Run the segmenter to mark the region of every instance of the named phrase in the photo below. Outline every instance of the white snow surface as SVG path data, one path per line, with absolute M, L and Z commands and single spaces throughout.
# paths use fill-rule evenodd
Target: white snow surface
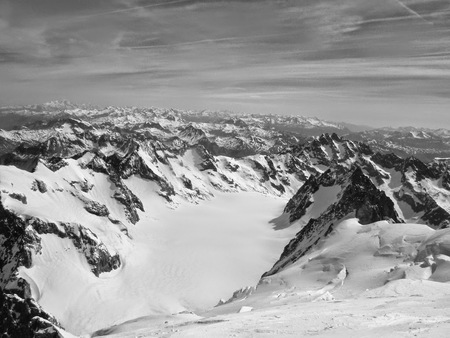
M 146 317 L 111 328 L 107 333 L 109 337 L 306 337 L 447 337 L 450 326 L 450 270 L 448 252 L 450 245 L 450 229 L 436 231 L 422 224 L 390 224 L 384 221 L 366 225 L 359 224 L 356 219 L 349 219 L 340 223 L 331 234 L 303 257 L 283 271 L 262 279 L 255 293 L 245 299 L 223 305 L 199 314 L 202 318 L 180 314 L 158 319 Z M 434 260 L 438 265 L 436 272 L 429 274 L 424 272 L 432 270 L 423 263 Z M 251 312 L 243 313 L 239 310 L 250 308 Z
M 21 268 L 20 273 L 32 286 L 33 295 L 45 310 L 53 314 L 71 334 L 86 334 L 130 320 L 144 316 L 158 316 L 185 311 L 203 311 L 216 305 L 220 298 L 229 298 L 235 290 L 245 285 L 256 285 L 262 273 L 271 267 L 287 242 L 294 234 L 292 230 L 275 231 L 268 221 L 281 212 L 286 200 L 257 193 L 217 193 L 215 197 L 198 205 L 183 202 L 175 209 L 169 208 L 155 192 L 154 183 L 135 177 L 126 180 L 127 185 L 143 202 L 146 213 L 140 213 L 141 221 L 134 226 L 129 226 L 129 233 L 132 240 L 125 241 L 118 249 L 123 264 L 118 270 L 95 277 L 91 272 L 85 258 L 77 252 L 70 240 L 63 240 L 52 234 L 42 236 L 43 252 L 33 256 L 33 267 L 29 269 Z
M 354 219 L 349 219 L 336 226 L 334 231 L 303 257 L 275 275 L 264 278 L 250 297 L 212 309 L 221 298 L 228 299 L 236 289 L 257 284 L 261 274 L 271 268 L 288 242 L 303 223 L 274 228 L 269 222 L 282 213 L 286 199 L 254 192 L 227 193 L 214 191 L 214 195 L 196 205 L 179 198 L 176 209 L 157 195 L 158 188 L 155 183 L 132 176 L 124 182 L 144 203 L 145 212 L 138 212 L 141 220 L 135 225 L 128 224 L 129 239 L 108 218 L 92 215 L 84 209 L 86 201 L 95 201 L 105 205 L 114 219 L 127 223 L 123 206 L 112 197 L 114 187 L 104 175 L 80 168 L 74 160 L 68 160 L 69 165 L 54 172 L 39 164 L 34 174 L 11 167 L 3 167 L 0 182 L 2 204 L 21 215 L 34 216 L 53 222 L 63 221 L 80 223 L 92 230 L 111 252 L 120 254 L 122 266 L 117 270 L 94 277 L 84 255 L 78 252 L 71 241 L 52 234 L 42 235 L 42 253 L 33 256 L 33 265 L 30 269 L 20 268 L 20 275 L 30 283 L 33 295 L 46 311 L 54 315 L 71 334 L 89 336 L 98 330 L 107 329 L 101 333 L 119 337 L 152 336 L 197 337 L 293 337 L 313 335 L 326 337 L 377 336 L 407 337 L 417 335 L 425 337 L 446 337 L 450 325 L 450 229 L 434 230 L 423 224 L 392 224 L 381 222 L 362 226 Z M 308 210 L 303 220 L 318 216 L 324 209 L 325 204 L 336 199 L 339 189 L 335 186 L 320 189 L 313 197 L 315 202 Z M 244 178 L 254 175 L 241 160 L 243 176 L 236 178 L 237 185 L 250 187 L 256 180 Z M 382 187 L 392 193 L 399 188 L 399 175 L 387 171 L 390 177 Z M 46 194 L 30 189 L 37 177 L 47 185 Z M 439 193 L 439 182 L 421 181 L 421 186 Z M 196 154 L 188 152 L 183 159 L 189 167 L 195 166 Z M 9 194 L 16 191 L 24 193 L 28 199 L 26 205 Z M 93 188 L 86 192 L 74 188 L 83 182 L 91 183 Z M 163 167 L 154 168 L 156 173 L 166 176 L 172 175 Z M 194 173 L 186 172 L 187 178 L 202 180 Z M 238 313 L 241 308 L 252 308 L 252 312 Z M 181 164 L 173 169 L 185 173 Z M 406 219 L 407 210 L 399 203 Z

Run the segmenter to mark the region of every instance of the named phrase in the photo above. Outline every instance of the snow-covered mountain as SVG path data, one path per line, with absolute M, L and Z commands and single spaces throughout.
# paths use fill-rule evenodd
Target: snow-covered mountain
M 413 266 L 427 264 L 434 266 L 426 253 L 426 234 L 445 233 L 450 223 L 450 161 L 444 158 L 425 163 L 414 157 L 401 157 L 381 150 L 372 142 L 365 143 L 338 136 L 349 132 L 345 127 L 314 118 L 268 115 L 242 115 L 220 112 L 192 112 L 180 110 L 77 106 L 67 102 L 55 102 L 43 105 L 1 109 L 0 115 L 9 117 L 0 132 L 0 270 L 2 332 L 15 336 L 55 336 L 67 334 L 61 327 L 74 334 L 89 334 L 140 317 L 186 313 L 186 320 L 195 319 L 188 311 L 203 311 L 242 286 L 222 309 L 233 308 L 238 300 L 261 294 L 271 280 L 280 281 L 324 248 L 352 238 L 363 247 L 369 239 L 358 237 L 360 233 L 405 233 L 405 240 L 417 251 L 409 256 Z M 353 273 L 345 255 L 334 262 L 327 253 L 324 259 L 331 262 L 326 278 L 336 272 L 333 288 Z M 405 249 L 387 235 L 386 243 L 395 255 Z M 411 137 L 428 142 L 430 132 L 409 131 Z M 444 254 L 439 235 L 436 240 L 427 239 L 432 247 L 439 247 L 439 255 Z M 23 127 L 12 129 L 10 121 L 26 120 Z M 420 233 L 411 243 L 409 231 Z M 244 286 L 257 283 L 264 272 L 257 289 Z M 437 266 L 444 258 L 435 256 Z
M 446 158 L 450 157 L 450 129 L 434 129 L 406 127 L 400 128 L 383 128 L 368 130 L 356 133 L 351 133 L 345 136 L 352 140 L 364 142 L 370 145 L 373 150 L 384 153 L 388 153 L 392 152 L 401 157 L 413 156 L 426 162 L 431 161 L 436 158 Z

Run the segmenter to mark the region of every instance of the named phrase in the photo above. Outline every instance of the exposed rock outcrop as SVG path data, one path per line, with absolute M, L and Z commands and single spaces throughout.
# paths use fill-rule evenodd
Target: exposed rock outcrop
M 54 326 L 59 326 L 58 322 L 50 315 L 43 311 L 31 296 L 30 287 L 26 281 L 17 277 L 17 270 L 20 266 L 31 267 L 32 262 L 31 258 L 33 252 L 39 252 L 41 249 L 40 239 L 33 230 L 28 228 L 26 222 L 16 215 L 3 207 L 0 200 L 0 314 L 0 334 L 4 337 L 30 338 L 39 337 L 60 337 Z
M 107 248 L 91 230 L 76 223 L 69 223 L 61 222 L 58 224 L 50 222 L 45 222 L 35 217 L 28 219 L 27 223 L 35 230 L 37 234 L 53 234 L 61 238 L 67 238 L 71 239 L 78 251 L 83 254 L 91 267 L 91 271 L 97 276 L 104 272 L 109 272 L 120 267 L 121 263 L 120 258 L 118 254 L 111 254 Z
M 36 179 L 33 183 L 31 189 L 31 190 L 36 191 L 40 191 L 38 192 L 43 193 L 47 192 L 47 187 L 45 183 L 41 180 Z
M 333 230 L 333 226 L 346 217 L 356 217 L 362 225 L 388 219 L 397 222 L 402 222 L 395 209 L 392 200 L 388 198 L 384 192 L 378 189 L 358 166 L 349 174 L 340 177 L 337 171 L 328 171 L 317 178 L 311 178 L 288 203 L 285 212 L 290 214 L 291 222 L 299 219 L 306 213 L 306 209 L 311 205 L 311 197 L 322 185 L 326 187 L 332 185 L 339 184 L 342 189 L 338 196 L 338 200 L 327 207 L 325 211 L 316 218 L 311 218 L 308 222 L 286 246 L 280 258 L 270 271 L 266 272 L 263 276 L 269 276 L 275 273 L 296 261 Z

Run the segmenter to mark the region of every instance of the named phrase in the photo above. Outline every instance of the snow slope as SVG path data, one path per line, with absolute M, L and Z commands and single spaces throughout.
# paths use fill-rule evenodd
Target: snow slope
M 211 201 L 206 201 L 200 206 L 186 203 L 173 210 L 157 197 L 152 183 L 132 176 L 126 183 L 143 202 L 146 212 L 141 214 L 141 220 L 135 227 L 129 228 L 129 234 L 132 239 L 121 251 L 122 267 L 118 270 L 103 274 L 98 278 L 91 274 L 85 260 L 78 254 L 69 240 L 62 240 L 51 234 L 43 236 L 43 253 L 33 256 L 34 266 L 30 269 L 21 268 L 20 273 L 32 286 L 33 295 L 45 310 L 54 314 L 68 331 L 75 334 L 85 334 L 129 320 L 148 315 L 158 316 L 187 310 L 194 311 L 204 310 L 213 307 L 220 298 L 229 298 L 234 290 L 244 285 L 256 285 L 262 273 L 273 264 L 282 248 L 293 235 L 293 229 L 275 232 L 269 222 L 283 207 L 286 200 L 254 193 L 227 194 L 219 193 Z
M 397 337 L 447 337 L 450 326 L 450 287 L 447 283 L 450 270 L 448 262 L 449 229 L 435 231 L 421 224 L 391 224 L 385 221 L 362 225 L 354 219 L 348 219 L 339 224 L 332 233 L 298 261 L 281 272 L 261 280 L 255 293 L 245 299 L 224 305 L 200 314 L 202 318 L 177 315 L 159 320 L 145 318 L 112 328 L 107 332 L 110 337 L 158 336 L 173 337 L 301 337 L 307 336 L 330 337 L 378 337 L 382 336 Z M 435 261 L 438 269 L 432 268 Z

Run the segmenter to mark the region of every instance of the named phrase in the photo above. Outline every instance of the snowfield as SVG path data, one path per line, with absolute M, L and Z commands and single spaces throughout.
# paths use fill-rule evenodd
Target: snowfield
M 286 201 L 282 199 L 255 193 L 217 193 L 216 197 L 199 205 L 188 203 L 182 204 L 175 209 L 168 207 L 160 197 L 156 197 L 151 183 L 138 178 L 130 178 L 127 184 L 143 202 L 146 212 L 141 214 L 141 221 L 135 226 L 129 228 L 130 242 L 125 244 L 121 253 L 122 265 L 118 270 L 101 274 L 99 279 L 91 273 L 86 261 L 77 252 L 70 240 L 63 240 L 52 234 L 42 236 L 43 252 L 33 257 L 34 266 L 30 269 L 21 268 L 20 273 L 32 286 L 33 294 L 44 309 L 55 315 L 67 331 L 76 334 L 88 334 L 101 329 L 143 316 L 157 316 L 186 311 L 204 311 L 216 305 L 221 298 L 229 298 L 235 290 L 247 285 L 256 285 L 262 273 L 272 266 L 287 241 L 294 235 L 293 230 L 275 231 L 269 222 L 274 215 L 280 214 Z
M 245 299 L 217 307 L 209 311 L 197 313 L 200 317 L 188 313 L 178 314 L 158 319 L 146 317 L 100 332 L 111 337 L 300 337 L 307 336 L 330 337 L 447 337 L 450 325 L 450 265 L 446 255 L 450 241 L 450 229 L 435 231 L 424 225 L 412 224 L 390 224 L 384 221 L 361 226 L 356 219 L 349 219 L 342 222 L 328 238 L 319 243 L 317 247 L 285 270 L 261 280 L 255 293 Z M 447 278 L 443 279 L 444 270 Z

